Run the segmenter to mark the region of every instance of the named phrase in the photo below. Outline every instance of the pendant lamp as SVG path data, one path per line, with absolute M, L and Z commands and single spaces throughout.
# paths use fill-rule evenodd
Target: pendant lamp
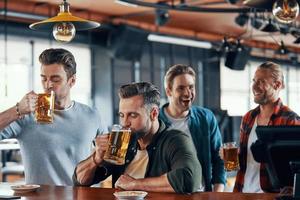
M 74 37 L 76 33 L 76 30 L 87 30 L 96 28 L 100 26 L 101 25 L 97 22 L 91 21 L 77 17 L 72 15 L 70 11 L 70 5 L 66 0 L 62 0 L 64 1 L 59 5 L 60 11 L 57 15 L 57 16 L 38 22 L 31 24 L 29 27 L 34 30 L 48 31 L 51 30 L 53 31 L 53 36 L 57 41 L 62 42 L 70 42 Z

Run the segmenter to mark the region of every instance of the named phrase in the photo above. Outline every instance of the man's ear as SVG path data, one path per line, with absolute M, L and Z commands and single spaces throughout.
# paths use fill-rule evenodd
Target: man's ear
M 70 87 L 73 87 L 75 85 L 76 81 L 76 75 L 75 74 L 71 76 L 68 81 L 69 81 L 70 85 Z
M 153 107 L 151 111 L 150 112 L 150 119 L 151 121 L 155 121 L 158 117 L 159 113 L 159 108 L 157 107 Z
M 168 97 L 172 96 L 172 92 L 170 87 L 168 86 L 165 88 L 166 94 Z
M 282 83 L 279 81 L 275 81 L 274 85 L 274 89 L 278 90 L 278 89 L 282 88 Z

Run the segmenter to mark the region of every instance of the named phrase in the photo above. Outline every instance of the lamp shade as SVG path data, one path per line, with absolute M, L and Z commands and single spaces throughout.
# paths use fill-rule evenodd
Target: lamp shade
M 70 5 L 66 0 L 62 0 L 64 1 L 59 5 L 60 11 L 57 15 L 57 16 L 38 22 L 31 24 L 29 27 L 34 30 L 43 30 L 45 31 L 52 30 L 55 24 L 62 23 L 72 23 L 74 26 L 76 30 L 86 30 L 96 28 L 100 26 L 100 24 L 96 22 L 87 20 L 77 17 L 73 16 L 69 10 L 70 10 Z
M 57 23 L 62 22 L 70 22 L 75 26 L 76 30 L 86 30 L 96 28 L 100 26 L 101 25 L 97 22 L 87 20 L 74 16 L 69 12 L 59 12 L 57 16 L 38 22 L 34 23 L 29 26 L 31 29 L 38 30 L 43 30 L 45 31 L 52 30 L 54 25 Z
M 275 23 L 273 23 L 271 19 L 269 19 L 267 24 L 260 30 L 264 32 L 270 32 L 268 33 L 274 32 L 278 32 L 279 30 L 279 29 Z
M 296 44 L 300 44 L 300 37 L 296 38 L 296 40 L 292 43 Z
M 256 17 L 252 18 L 251 19 L 251 23 L 252 27 L 254 27 L 256 29 L 260 29 L 262 27 L 263 23 L 262 19 L 260 19 Z

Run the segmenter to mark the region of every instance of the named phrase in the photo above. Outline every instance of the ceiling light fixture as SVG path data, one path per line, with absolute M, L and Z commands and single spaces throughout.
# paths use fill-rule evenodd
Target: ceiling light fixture
M 276 23 L 273 23 L 271 18 L 269 18 L 268 22 L 261 30 L 261 31 L 271 33 L 280 31 L 279 30 L 279 28 L 278 28 Z
M 158 26 L 162 26 L 166 24 L 169 20 L 169 14 L 167 10 L 160 9 L 156 9 L 155 14 L 156 12 L 155 19 L 155 24 Z
M 224 37 L 222 41 L 221 50 L 221 51 L 225 52 L 225 53 L 230 51 L 232 47 L 232 44 L 229 43 L 226 37 Z
M 243 51 L 244 48 L 242 44 L 241 43 L 240 39 L 237 39 L 236 50 L 239 51 Z
M 257 13 L 255 10 L 254 15 L 250 20 L 250 24 L 251 22 L 252 27 L 254 27 L 254 28 L 259 30 L 262 26 L 263 25 L 263 21 L 262 19 L 258 17 Z
M 290 34 L 296 38 L 296 40 L 292 43 L 299 44 L 300 42 L 300 32 L 296 26 L 294 29 L 292 29 L 290 33 L 292 33 Z
M 299 13 L 299 6 L 297 0 L 276 0 L 273 5 L 272 12 L 275 17 L 275 19 L 282 23 L 283 23 L 287 24 L 292 22 L 298 17 Z
M 290 33 L 291 26 L 290 28 L 289 24 L 285 24 L 279 23 L 278 25 L 280 33 L 284 34 L 285 35 L 289 33 Z
M 225 0 L 230 4 L 236 4 L 238 0 Z
M 70 42 L 74 37 L 77 29 L 78 30 L 86 30 L 96 28 L 100 26 L 101 25 L 97 22 L 91 21 L 76 17 L 71 14 L 69 9 L 70 5 L 66 0 L 62 0 L 64 1 L 59 5 L 60 9 L 60 12 L 54 17 L 38 22 L 34 23 L 30 25 L 30 28 L 34 30 L 40 30 L 47 31 L 51 30 L 53 31 L 53 35 L 56 40 L 60 42 Z
M 296 40 L 292 43 L 296 44 L 300 44 L 300 37 L 296 38 Z
M 281 41 L 280 46 L 279 47 L 276 51 L 277 54 L 284 55 L 289 53 L 290 52 L 287 48 L 282 40 Z
M 248 14 L 244 13 L 240 13 L 235 19 L 235 21 L 238 25 L 242 27 L 248 22 L 249 18 Z
M 162 26 L 166 24 L 169 20 L 170 15 L 169 14 L 168 10 L 166 9 L 161 9 L 157 8 L 155 11 L 155 24 L 158 26 Z M 166 4 L 163 2 L 159 2 L 159 4 Z
M 243 5 L 250 7 L 252 7 L 260 10 L 271 11 L 276 19 L 278 21 L 282 23 L 290 23 L 293 21 L 295 21 L 299 13 L 299 3 L 298 5 L 299 0 L 243 0 Z
M 148 41 L 164 43 L 173 44 L 177 45 L 194 47 L 207 49 L 211 49 L 212 48 L 212 44 L 210 42 L 193 40 L 189 39 L 180 38 L 176 37 L 166 36 L 162 35 L 150 34 L 148 36 Z

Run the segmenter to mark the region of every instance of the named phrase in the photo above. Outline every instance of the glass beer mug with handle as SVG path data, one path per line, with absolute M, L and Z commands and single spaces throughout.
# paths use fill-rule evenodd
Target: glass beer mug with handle
M 238 148 L 236 144 L 236 142 L 228 142 L 223 144 L 223 156 L 225 168 L 226 171 L 232 171 L 239 170 L 239 163 L 238 152 Z
M 125 164 L 125 158 L 130 140 L 131 134 L 131 130 L 128 128 L 124 128 L 120 125 L 113 125 L 111 129 L 111 130 L 108 143 L 108 147 L 105 153 L 104 158 L 105 161 L 116 165 L 121 165 Z
M 36 122 L 41 123 L 53 123 L 53 119 L 54 105 L 55 94 L 54 91 L 49 92 L 51 93 L 42 93 L 38 94 L 37 105 L 36 109 L 35 110 L 35 118 Z

